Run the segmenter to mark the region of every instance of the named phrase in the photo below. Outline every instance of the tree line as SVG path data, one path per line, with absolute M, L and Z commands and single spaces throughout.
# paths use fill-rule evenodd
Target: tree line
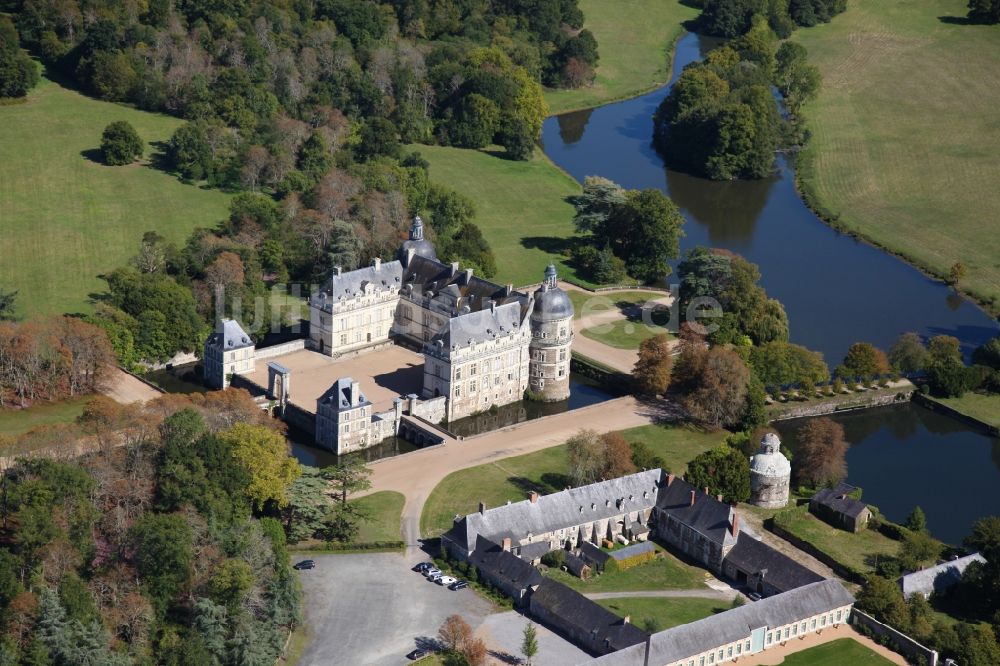
M 744 34 L 750 29 L 755 17 L 763 17 L 768 25 L 780 38 L 786 38 L 798 27 L 809 27 L 828 22 L 836 15 L 846 10 L 847 0 L 694 0 L 702 10 L 695 23 L 699 31 L 715 36 L 731 38 Z

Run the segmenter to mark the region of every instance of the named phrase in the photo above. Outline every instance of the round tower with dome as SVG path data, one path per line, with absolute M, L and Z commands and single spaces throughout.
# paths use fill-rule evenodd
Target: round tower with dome
M 780 439 L 775 433 L 766 433 L 762 439 L 758 453 L 750 458 L 751 504 L 765 508 L 781 508 L 787 505 L 789 497 L 791 467 L 789 461 L 780 451 Z
M 413 256 L 421 256 L 431 260 L 438 261 L 434 247 L 432 243 L 424 238 L 424 229 L 421 217 L 418 214 L 413 220 L 408 240 L 403 242 L 398 253 L 398 260 L 406 267 Z
M 558 278 L 555 266 L 551 264 L 546 268 L 542 286 L 534 292 L 534 307 L 530 319 L 532 336 L 529 348 L 530 357 L 529 370 L 529 389 L 545 402 L 555 402 L 568 399 L 570 395 L 570 373 L 571 347 L 574 335 L 573 325 L 574 309 L 568 294 L 558 286 Z

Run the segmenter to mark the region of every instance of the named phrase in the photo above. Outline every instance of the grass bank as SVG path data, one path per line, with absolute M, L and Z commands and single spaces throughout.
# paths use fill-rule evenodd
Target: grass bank
M 524 499 L 529 489 L 545 494 L 561 491 L 571 484 L 569 460 L 565 444 L 543 450 L 457 471 L 450 474 L 432 491 L 425 504 L 421 518 L 421 533 L 425 538 L 438 536 L 449 528 L 456 514 L 464 515 L 476 511 L 480 500 L 490 507 Z M 627 441 L 644 441 L 669 469 L 683 471 L 688 461 L 702 452 L 719 444 L 728 433 L 724 431 L 710 433 L 687 427 L 656 425 L 649 425 L 623 431 Z
M 18 314 L 25 315 L 89 311 L 88 294 L 105 289 L 98 275 L 122 265 L 137 251 L 143 233 L 153 229 L 171 241 L 182 243 L 194 228 L 213 226 L 226 216 L 229 197 L 223 193 L 186 184 L 144 162 L 122 167 L 108 167 L 98 162 L 97 151 L 103 129 L 110 121 L 128 120 L 147 143 L 146 158 L 154 152 L 152 144 L 167 140 L 182 120 L 92 99 L 44 78 L 23 104 L 0 107 L 0 258 L 0 288 L 19 290 Z
M 584 336 L 612 347 L 624 349 L 638 349 L 641 343 L 647 339 L 660 334 L 672 335 L 666 327 L 644 324 L 640 322 L 629 320 L 621 320 L 611 323 L 600 324 L 586 329 L 580 332 Z
M 833 527 L 808 512 L 808 507 L 804 505 L 782 511 L 780 515 L 780 526 L 796 537 L 812 545 L 836 561 L 855 571 L 862 573 L 874 572 L 877 559 L 881 557 L 895 557 L 899 554 L 900 542 L 891 539 L 875 529 L 863 529 L 856 533 L 847 532 Z
M 1000 394 L 985 394 L 969 392 L 958 398 L 928 398 L 994 429 L 1000 429 Z
M 674 0 L 582 0 L 578 3 L 585 16 L 585 26 L 596 36 L 600 56 L 594 84 L 585 88 L 570 90 L 547 90 L 545 96 L 553 114 L 588 108 L 635 96 L 666 83 L 670 79 L 673 46 L 684 32 L 682 23 L 699 15 L 697 9 Z
M 802 153 L 797 170 L 800 187 L 808 203 L 832 224 L 890 250 L 930 273 L 943 277 L 957 260 L 968 266 L 968 276 L 959 285 L 997 313 L 1000 301 L 1000 218 L 987 212 L 1000 210 L 1000 188 L 996 188 L 996 175 L 1000 170 L 1000 130 L 996 110 L 1000 104 L 1000 43 L 995 26 L 966 25 L 963 20 L 967 10 L 965 0 L 853 0 L 831 23 L 794 32 L 794 39 L 808 48 L 810 61 L 820 68 L 824 81 L 817 99 L 806 106 L 805 117 L 812 136 Z
M 658 631 L 689 623 L 729 609 L 729 605 L 716 599 L 686 598 L 625 597 L 599 600 L 596 602 L 622 617 L 629 616 L 632 624 L 644 629 L 651 628 Z
M 15 437 L 37 427 L 73 422 L 77 417 L 81 415 L 86 405 L 94 397 L 88 395 L 51 403 L 41 403 L 26 409 L 0 409 L 0 436 Z
M 371 543 L 401 540 L 401 515 L 405 501 L 404 495 L 394 491 L 379 491 L 352 501 L 352 503 L 366 512 L 370 518 L 362 524 L 357 540 L 361 543 Z
M 566 263 L 567 241 L 575 232 L 573 223 L 574 209 L 568 198 L 582 192 L 579 184 L 552 164 L 538 148 L 530 161 L 509 161 L 496 152 L 436 146 L 416 145 L 409 148 L 420 152 L 430 163 L 430 176 L 433 181 L 443 183 L 473 200 L 477 210 L 476 221 L 495 254 L 498 273 L 493 279 L 499 283 L 511 282 L 518 286 L 542 282 L 544 268 L 551 261 L 555 261 L 561 275 L 581 281 Z

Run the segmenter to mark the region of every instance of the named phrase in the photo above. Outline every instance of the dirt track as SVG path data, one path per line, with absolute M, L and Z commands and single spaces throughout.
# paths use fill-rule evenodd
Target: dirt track
M 162 393 L 117 367 L 112 367 L 105 387 L 101 392 L 121 404 L 129 404 L 147 401 L 159 397 Z

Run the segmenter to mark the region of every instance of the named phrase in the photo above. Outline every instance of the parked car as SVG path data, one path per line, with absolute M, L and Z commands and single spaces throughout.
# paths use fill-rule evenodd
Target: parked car
M 763 598 L 762 597 L 759 593 L 755 592 L 752 592 L 747 595 L 750 600 L 755 602 L 759 601 Z
M 421 659 L 431 654 L 428 650 L 420 649 L 415 649 L 406 655 L 406 658 L 412 661 L 416 661 Z
M 429 569 L 433 568 L 433 564 L 429 562 L 421 562 L 414 566 L 412 570 L 417 572 L 424 573 Z
M 435 582 L 440 585 L 445 586 L 449 586 L 457 582 L 457 579 L 451 576 L 443 575 L 436 579 Z
M 435 567 L 431 567 L 431 568 L 424 570 L 423 573 L 426 577 L 430 577 L 433 575 L 442 573 L 441 570 Z
M 428 574 L 427 579 L 431 581 L 431 582 L 435 582 L 444 575 L 441 571 L 436 571 L 436 572 Z
M 468 583 L 463 580 L 458 580 L 448 586 L 450 590 L 457 591 L 468 587 Z
M 315 560 L 308 559 L 298 562 L 292 567 L 297 570 L 303 570 L 312 569 L 316 568 Z

